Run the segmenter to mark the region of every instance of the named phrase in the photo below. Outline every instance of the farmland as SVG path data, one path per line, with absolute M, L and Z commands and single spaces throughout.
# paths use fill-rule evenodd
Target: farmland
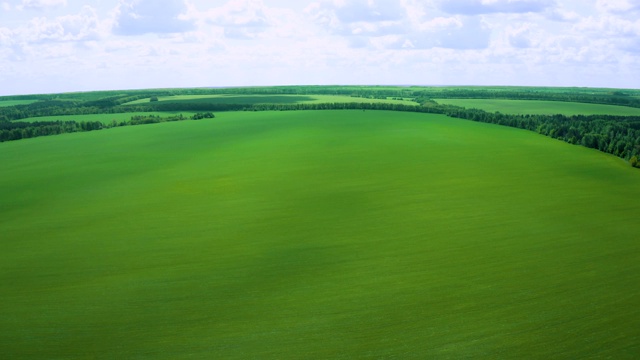
M 640 116 L 640 108 L 635 108 L 623 106 L 557 101 L 525 100 L 491 99 L 434 99 L 437 103 L 459 106 L 469 108 L 475 108 L 490 112 L 499 112 L 507 114 L 533 114 L 550 115 L 561 114 L 569 116 L 574 115 L 610 115 L 633 116 Z
M 638 343 L 640 251 L 635 225 L 637 221 L 640 173 L 620 158 L 580 146 L 574 146 L 528 131 L 432 114 L 359 110 L 219 112 L 214 119 L 124 127 L 0 143 L 0 159 L 4 172 L 0 180 L 0 294 L 0 347 L 7 358 L 225 358 L 634 358 L 640 351 Z
M 415 102 L 408 100 L 383 99 L 333 95 L 230 95 L 178 95 L 158 97 L 158 102 L 169 103 L 177 103 L 181 102 L 196 103 L 225 104 L 282 104 L 301 103 L 306 104 L 329 103 L 350 103 L 359 102 L 409 104 L 415 104 Z M 124 104 L 131 105 L 144 104 L 149 102 L 150 98 L 144 98 Z

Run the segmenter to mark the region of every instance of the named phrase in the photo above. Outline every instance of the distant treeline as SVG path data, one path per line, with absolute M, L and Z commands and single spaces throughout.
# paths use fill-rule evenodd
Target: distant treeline
M 112 91 L 0 97 L 0 101 L 5 100 L 37 100 L 33 103 L 28 104 L 0 107 L 0 121 L 9 121 L 33 117 L 50 116 L 119 113 L 138 111 L 198 110 L 215 111 L 224 111 L 217 108 L 207 107 L 207 104 L 190 103 L 186 101 L 180 104 L 164 104 L 162 101 L 138 105 L 124 105 L 135 100 L 164 96 L 186 95 L 339 95 L 371 99 L 385 99 L 389 98 L 410 99 L 422 104 L 438 98 L 508 99 L 562 101 L 616 105 L 640 108 L 640 90 L 625 90 L 573 88 L 483 87 L 438 87 L 364 86 L 281 86 L 277 87 L 162 89 L 144 90 Z M 242 110 L 246 105 L 224 104 L 228 110 Z
M 139 125 L 166 122 L 180 121 L 187 120 L 197 120 L 209 118 L 215 118 L 214 114 L 210 112 L 205 113 L 197 113 L 189 117 L 185 117 L 181 114 L 173 116 L 163 117 L 156 115 L 140 115 L 132 116 L 130 121 L 125 123 L 120 123 L 123 125 Z
M 107 127 L 100 122 L 87 122 L 65 121 L 52 121 L 30 122 L 14 122 L 0 121 L 0 142 L 23 139 L 41 136 L 55 135 L 74 132 L 98 130 Z
M 142 115 L 132 116 L 130 121 L 124 121 L 118 122 L 114 120 L 110 123 L 105 124 L 98 121 L 76 122 L 78 121 L 49 121 L 27 122 L 18 122 L 0 121 L 0 142 L 23 139 L 42 136 L 55 135 L 67 133 L 91 131 L 123 126 L 148 124 L 188 120 L 196 120 L 208 118 L 215 118 L 214 114 L 208 112 L 206 113 L 197 113 L 190 117 L 185 117 L 181 115 L 162 117 L 154 115 Z
M 610 93 L 598 94 L 593 94 L 540 91 L 513 91 L 467 90 L 461 89 L 459 90 L 444 90 L 436 94 L 432 93 L 426 93 L 419 96 L 422 100 L 426 100 L 435 98 L 450 99 L 494 99 L 517 100 L 538 100 L 568 102 L 589 103 L 597 104 L 614 105 L 640 108 L 640 98 L 630 96 L 623 92 L 619 91 L 614 91 Z

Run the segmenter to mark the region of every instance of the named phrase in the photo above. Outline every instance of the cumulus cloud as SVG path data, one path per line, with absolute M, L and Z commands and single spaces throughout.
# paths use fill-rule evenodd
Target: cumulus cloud
M 268 25 L 267 13 L 268 11 L 262 0 L 232 0 L 219 7 L 213 8 L 205 14 L 207 21 L 213 24 L 225 26 L 250 27 L 264 27 Z
M 67 5 L 67 0 L 22 0 L 20 7 L 28 9 L 41 9 L 49 7 L 58 6 L 63 6 Z
M 640 12 L 640 0 L 597 0 L 596 4 L 598 9 L 602 11 L 613 13 L 617 13 Z
M 291 9 L 268 6 L 261 0 L 229 0 L 218 6 L 205 9 L 197 9 L 191 6 L 188 16 L 196 21 L 202 32 L 208 32 L 210 36 L 222 36 L 232 40 L 271 39 L 298 39 L 306 41 L 318 35 L 310 29 L 310 23 L 306 17 Z
M 474 17 L 461 21 L 461 25 L 451 30 L 439 33 L 440 37 L 435 46 L 453 49 L 480 49 L 487 48 L 489 45 L 491 31 L 483 24 L 480 18 Z
M 194 29 L 194 25 L 193 21 L 186 19 L 187 6 L 183 0 L 121 0 L 118 6 L 116 13 L 117 13 L 113 30 L 116 35 L 141 35 L 149 33 L 159 33 L 161 34 L 185 32 Z
M 574 11 L 570 11 L 560 8 L 553 8 L 548 10 L 545 14 L 547 18 L 554 21 L 565 22 L 576 22 L 580 20 L 580 15 Z
M 610 16 L 607 16 L 598 18 L 588 17 L 574 27 L 578 31 L 588 33 L 594 37 L 618 38 L 621 37 L 640 37 L 640 20 L 631 21 Z
M 624 50 L 625 51 L 636 55 L 640 55 L 640 37 L 637 38 L 623 39 L 621 40 L 619 44 L 620 49 Z
M 638 52 L 636 45 L 640 44 L 640 20 L 636 19 L 632 20 L 625 19 L 612 15 L 586 18 L 574 26 L 575 31 L 589 36 L 589 39 L 605 41 L 608 45 L 613 46 L 622 51 L 636 53 Z
M 407 15 L 406 10 L 399 1 L 377 0 L 353 0 L 349 1 L 333 0 L 326 0 L 313 3 L 306 8 L 305 12 L 312 17 L 313 21 L 326 29 L 330 32 L 335 34 L 361 36 L 386 36 L 406 32 L 406 23 Z
M 404 18 L 405 12 L 399 1 L 391 0 L 369 0 L 337 1 L 335 0 L 330 3 L 338 20 L 348 23 L 361 22 L 397 21 Z
M 478 17 L 454 16 L 429 18 L 427 9 L 425 5 L 411 0 L 400 1 L 346 0 L 327 0 L 313 3 L 305 10 L 315 22 L 325 28 L 332 34 L 345 37 L 352 47 L 364 47 L 370 44 L 373 48 L 396 49 L 428 49 L 437 47 L 455 49 L 479 49 L 488 47 L 491 31 Z
M 533 47 L 531 25 L 525 24 L 515 29 L 510 27 L 506 29 L 508 39 L 510 46 L 521 49 Z
M 222 27 L 225 36 L 229 38 L 244 39 L 250 39 L 256 37 L 271 25 L 272 21 L 268 9 L 265 5 L 262 0 L 232 0 L 219 7 L 213 8 L 202 13 L 200 17 L 206 24 Z
M 7 28 L 0 28 L 0 46 L 8 46 L 12 41 L 13 34 L 11 30 Z
M 54 42 L 84 41 L 100 39 L 100 22 L 95 10 L 88 6 L 84 6 L 80 13 L 62 16 L 51 19 L 44 17 L 36 17 L 30 20 L 24 27 L 20 27 L 12 30 L 7 28 L 0 29 L 0 43 L 11 44 L 32 44 Z
M 553 6 L 555 2 L 552 0 L 441 0 L 439 4 L 442 11 L 452 14 L 474 15 L 496 13 L 537 13 L 542 12 Z

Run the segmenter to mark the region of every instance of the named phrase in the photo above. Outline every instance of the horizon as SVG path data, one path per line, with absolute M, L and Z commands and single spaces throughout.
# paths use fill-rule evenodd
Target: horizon
M 421 85 L 417 85 L 405 84 L 401 85 L 395 84 L 327 84 L 323 85 L 315 84 L 287 84 L 283 85 L 257 85 L 235 86 L 208 86 L 186 87 L 169 87 L 147 88 L 98 89 L 75 91 L 37 93 L 14 94 L 0 95 L 0 99 L 7 97 L 21 97 L 51 95 L 58 95 L 80 93 L 105 92 L 130 91 L 177 90 L 202 89 L 225 89 L 260 88 L 313 87 L 361 87 L 365 88 L 386 87 L 409 88 L 506 88 L 515 88 L 562 89 L 582 89 L 605 90 L 636 90 L 640 91 L 640 88 L 623 88 L 601 87 L 575 86 L 539 86 L 517 85 Z
M 594 0 L 587 3 L 575 0 L 398 0 L 322 0 L 303 2 L 288 0 L 236 0 L 209 2 L 202 0 L 111 0 L 82 2 L 75 0 L 0 0 L 0 96 L 143 89 L 293 86 L 488 86 L 638 89 L 640 79 L 640 0 Z

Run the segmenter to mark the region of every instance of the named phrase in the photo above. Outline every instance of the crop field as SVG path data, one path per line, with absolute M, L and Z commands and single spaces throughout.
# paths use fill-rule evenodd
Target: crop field
M 17 120 L 18 121 L 28 122 L 47 121 L 74 121 L 78 122 L 99 121 L 105 124 L 109 124 L 114 120 L 118 122 L 130 120 L 132 116 L 147 116 L 151 115 L 165 117 L 182 114 L 186 117 L 192 116 L 195 112 L 185 111 L 167 111 L 165 112 L 135 112 L 123 113 L 101 114 L 64 115 L 33 117 Z
M 571 115 L 608 115 L 635 116 L 640 116 L 640 108 L 611 105 L 580 103 L 556 101 L 524 100 L 488 99 L 434 99 L 437 103 L 459 106 L 469 108 L 476 108 L 490 112 L 494 112 L 498 111 L 507 114 L 533 114 L 552 115 L 556 114 Z
M 25 105 L 33 103 L 37 101 L 38 100 L 0 100 L 0 107 L 4 107 L 20 105 Z
M 283 104 L 306 103 L 349 103 L 353 102 L 364 103 L 375 103 L 379 102 L 405 104 L 416 104 L 415 102 L 408 100 L 378 99 L 367 98 L 335 95 L 178 95 L 174 96 L 162 96 L 158 97 L 159 102 L 170 103 L 180 102 L 199 103 L 228 104 Z M 126 105 L 147 104 L 151 100 L 147 98 L 127 103 Z
M 427 114 L 356 110 L 352 111 L 220 112 L 215 119 L 125 127 L 0 143 L 0 232 L 4 241 L 0 242 L 0 350 L 6 359 L 159 359 L 208 358 L 212 359 L 499 358 L 633 359 L 640 353 L 640 286 L 640 244 L 636 225 L 640 207 L 640 172 L 619 158 L 521 130 Z

